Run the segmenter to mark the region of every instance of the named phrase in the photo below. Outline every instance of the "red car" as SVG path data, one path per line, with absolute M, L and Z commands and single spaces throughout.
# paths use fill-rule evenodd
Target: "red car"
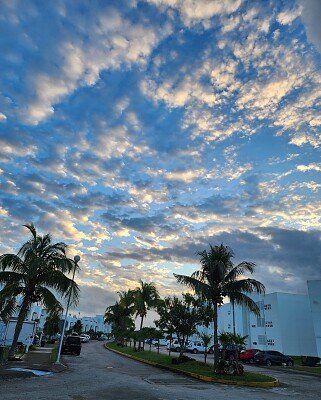
M 252 348 L 247 348 L 246 350 L 242 350 L 240 353 L 239 357 L 242 362 L 245 363 L 254 363 L 254 357 L 256 353 L 256 352 L 260 351 L 260 349 Z

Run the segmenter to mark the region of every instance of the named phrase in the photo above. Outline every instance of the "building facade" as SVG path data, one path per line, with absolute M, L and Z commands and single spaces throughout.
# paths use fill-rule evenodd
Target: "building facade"
M 251 295 L 252 299 L 256 302 L 260 309 L 260 316 L 258 317 L 251 313 L 247 308 L 229 303 L 220 307 L 218 321 L 219 332 L 235 332 L 248 337 L 247 342 L 247 346 L 257 348 L 264 350 L 275 350 L 289 355 L 306 356 L 317 356 L 321 357 L 321 281 L 308 281 L 308 295 L 281 293 L 273 293 L 262 295 Z

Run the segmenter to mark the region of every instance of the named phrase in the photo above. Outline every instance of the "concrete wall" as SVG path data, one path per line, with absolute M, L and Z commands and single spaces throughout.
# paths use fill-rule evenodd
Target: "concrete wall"
M 308 281 L 307 283 L 308 287 L 308 291 L 312 320 L 316 344 L 317 355 L 321 358 L 321 280 L 317 280 L 313 281 Z

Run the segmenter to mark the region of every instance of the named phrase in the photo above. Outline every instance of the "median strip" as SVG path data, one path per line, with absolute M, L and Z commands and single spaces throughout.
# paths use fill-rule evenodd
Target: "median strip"
M 224 378 L 213 376 L 212 367 L 204 363 L 196 361 L 187 362 L 174 367 L 171 364 L 172 357 L 166 356 L 168 355 L 159 354 L 149 351 L 145 351 L 139 352 L 139 356 L 131 347 L 121 347 L 114 343 L 106 343 L 105 347 L 109 350 L 121 355 L 125 356 L 140 362 L 143 362 L 150 365 L 177 373 L 182 374 L 210 383 L 216 383 L 264 388 L 275 387 L 279 385 L 278 379 L 262 374 L 257 374 L 250 372 L 246 372 L 242 375 L 226 375 Z

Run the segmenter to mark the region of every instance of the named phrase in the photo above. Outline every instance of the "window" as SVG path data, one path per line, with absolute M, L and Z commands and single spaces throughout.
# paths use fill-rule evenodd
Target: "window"
M 273 322 L 271 321 L 266 321 L 265 326 L 268 327 L 273 327 Z
M 258 344 L 261 345 L 265 345 L 266 343 L 266 337 L 263 335 L 258 335 Z
M 265 318 L 257 318 L 257 327 L 264 327 L 265 325 Z
M 271 310 L 271 304 L 265 304 L 264 306 L 264 310 Z

